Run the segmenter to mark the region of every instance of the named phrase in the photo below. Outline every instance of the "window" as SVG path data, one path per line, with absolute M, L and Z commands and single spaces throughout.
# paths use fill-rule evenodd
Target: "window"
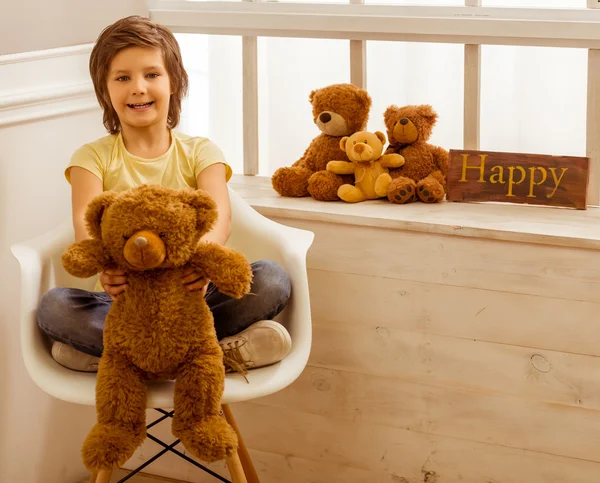
M 587 49 L 483 45 L 481 66 L 481 149 L 577 155 L 585 155 Z M 259 89 L 259 174 L 269 176 L 279 167 L 289 165 L 298 159 L 318 131 L 312 120 L 308 96 L 311 90 L 332 83 L 349 81 L 349 40 L 300 38 L 260 37 L 258 41 Z M 455 43 L 421 43 L 393 41 L 367 41 L 367 89 L 374 100 L 368 130 L 384 130 L 382 112 L 390 104 L 430 103 L 441 115 L 431 141 L 447 148 L 463 147 L 463 45 Z M 236 172 L 243 172 L 242 60 L 241 36 L 177 34 L 184 52 L 184 59 L 191 72 L 190 94 L 185 104 L 182 128 L 189 133 L 208 135 L 224 149 Z M 587 0 L 482 0 L 483 7 L 585 8 Z M 423 3 L 386 0 L 365 0 L 367 4 L 412 5 Z M 429 5 L 462 6 L 464 2 L 455 0 L 431 0 Z

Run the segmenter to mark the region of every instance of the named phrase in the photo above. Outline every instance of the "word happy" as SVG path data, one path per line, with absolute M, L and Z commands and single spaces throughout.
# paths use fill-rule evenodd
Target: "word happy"
M 479 162 L 473 162 L 471 156 L 467 153 L 462 153 L 462 175 L 458 182 L 469 182 L 467 175 L 473 173 L 478 177 L 477 182 L 506 185 L 506 196 L 511 197 L 518 196 L 513 193 L 515 186 L 524 185 L 528 190 L 527 198 L 536 198 L 536 187 L 543 186 L 551 188 L 551 192 L 545 195 L 548 198 L 552 198 L 555 194 L 565 174 L 569 168 L 565 167 L 558 168 L 554 167 L 531 166 L 525 167 L 518 165 L 510 166 L 494 165 L 486 172 L 486 160 L 489 154 L 478 154 Z

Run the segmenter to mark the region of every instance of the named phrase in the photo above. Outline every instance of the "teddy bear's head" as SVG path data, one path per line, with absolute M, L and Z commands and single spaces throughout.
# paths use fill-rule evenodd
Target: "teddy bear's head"
M 401 107 L 393 105 L 388 107 L 384 113 L 384 122 L 386 127 L 389 140 L 392 145 L 400 144 L 405 145 L 412 144 L 418 141 L 425 142 L 430 138 L 433 127 L 437 120 L 437 114 L 430 105 L 412 105 Z
M 190 259 L 201 237 L 210 230 L 217 218 L 217 207 L 211 197 L 201 190 L 175 190 L 155 185 L 143 185 L 120 193 L 106 191 L 92 200 L 87 209 L 85 218 L 88 229 L 92 237 L 102 241 L 112 259 L 121 267 L 130 270 L 147 270 L 159 267 L 181 267 Z
M 382 155 L 386 139 L 384 134 L 379 131 L 373 133 L 366 131 L 360 131 L 353 134 L 349 137 L 345 136 L 340 141 L 340 147 L 346 154 L 351 161 L 357 164 L 368 164 L 379 159 Z
M 308 97 L 312 105 L 313 120 L 320 130 L 325 134 L 332 136 L 347 136 L 357 131 L 363 130 L 366 126 L 372 101 L 368 93 L 352 84 L 334 84 L 329 86 L 312 91 Z

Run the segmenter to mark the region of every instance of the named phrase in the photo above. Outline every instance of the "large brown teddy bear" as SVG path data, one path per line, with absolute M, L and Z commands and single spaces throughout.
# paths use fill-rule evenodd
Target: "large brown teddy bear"
M 237 299 L 249 292 L 252 276 L 250 264 L 242 254 L 213 243 L 199 243 L 200 238 L 211 229 L 217 218 L 217 207 L 213 200 L 201 190 L 176 191 L 162 187 L 145 185 L 119 193 L 107 191 L 93 199 L 86 210 L 86 222 L 92 238 L 72 244 L 63 254 L 62 262 L 66 270 L 74 276 L 88 278 L 109 267 L 118 267 L 128 274 L 128 288 L 112 305 L 105 321 L 103 354 L 100 359 L 96 389 L 97 422 L 85 440 L 82 451 L 84 465 L 96 474 L 101 471 L 103 476 L 127 461 L 145 438 L 146 380 L 176 380 L 172 432 L 195 457 L 208 462 L 222 459 L 232 454 L 237 447 L 237 436 L 234 430 L 220 415 L 225 372 L 222 350 L 218 344 L 212 314 L 201 293 L 188 291 L 182 283 L 181 267 L 190 265 L 213 282 L 220 291 Z
M 437 120 L 437 113 L 428 105 L 420 105 L 399 107 L 392 105 L 387 108 L 384 114 L 384 120 L 390 144 L 385 154 L 399 153 L 404 157 L 405 163 L 401 168 L 390 169 L 390 174 L 393 179 L 388 192 L 388 198 L 391 202 L 400 204 L 418 200 L 428 203 L 441 201 L 446 193 L 446 183 L 448 167 L 448 151 L 440 147 L 432 145 L 427 142 L 431 135 L 433 127 Z
M 312 105 L 313 120 L 322 133 L 313 139 L 301 158 L 290 167 L 279 168 L 272 176 L 272 187 L 281 195 L 287 197 L 303 197 L 309 195 L 319 201 L 334 201 L 339 200 L 337 193 L 340 185 L 352 182 L 352 176 L 340 176 L 326 170 L 327 164 L 331 160 L 349 161 L 345 153 L 340 147 L 340 140 L 344 137 L 365 129 L 368 121 L 372 100 L 367 92 L 351 84 L 335 84 L 310 92 L 309 99 Z

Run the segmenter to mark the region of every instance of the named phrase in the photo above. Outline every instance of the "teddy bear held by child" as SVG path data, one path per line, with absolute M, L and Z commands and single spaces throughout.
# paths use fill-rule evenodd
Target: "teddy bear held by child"
M 103 354 L 100 359 L 96 389 L 97 422 L 85 440 L 82 450 L 84 465 L 94 472 L 116 468 L 128 460 L 145 438 L 146 380 L 175 380 L 173 433 L 193 455 L 208 462 L 231 456 L 237 446 L 237 436 L 234 430 L 220 415 L 224 378 L 223 354 L 217 340 L 212 314 L 200 292 L 188 292 L 181 280 L 181 267 L 190 265 L 213 282 L 225 294 L 238 299 L 249 292 L 252 276 L 250 264 L 242 254 L 213 243 L 199 243 L 201 236 L 210 230 L 217 218 L 217 207 L 213 200 L 201 190 L 172 190 L 164 187 L 144 185 L 121 193 L 106 191 L 89 203 L 85 218 L 92 238 L 74 243 L 63 254 L 62 261 L 66 270 L 75 277 L 88 278 L 109 267 L 118 267 L 128 274 L 128 289 L 113 302 L 105 321 Z

